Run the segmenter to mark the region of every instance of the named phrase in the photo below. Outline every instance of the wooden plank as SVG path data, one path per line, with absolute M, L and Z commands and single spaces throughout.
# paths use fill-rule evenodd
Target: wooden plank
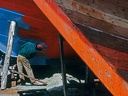
M 115 5 L 122 6 L 128 8 L 128 1 L 126 0 L 103 0 L 103 1 L 115 4 Z
M 82 32 L 90 42 L 96 44 L 107 47 L 111 49 L 113 49 L 117 50 L 121 52 L 128 53 L 128 39 L 122 38 L 116 35 L 114 35 L 103 32 L 102 31 L 89 28 L 86 26 L 78 25 L 77 23 L 77 26 Z
M 118 96 L 126 96 L 128 93 L 128 86 L 127 82 L 114 71 L 104 59 L 95 49 L 92 45 L 85 37 L 78 28 L 77 28 L 57 5 L 54 0 L 34 0 L 34 1 L 42 11 L 49 19 L 58 30 L 61 34 L 72 47 L 76 52 L 82 59 L 91 69 L 95 74 L 109 90 L 113 95 Z
M 77 24 L 78 28 L 79 28 L 83 31 L 82 32 L 93 45 L 98 51 L 105 59 L 105 61 L 106 59 L 108 63 L 109 61 L 111 65 L 112 63 L 112 67 L 115 69 L 117 69 L 128 70 L 128 40 L 123 38 L 118 38 L 120 37 L 116 36 L 102 32 L 101 32 L 97 30 L 90 29 L 84 26 L 78 25 Z
M 103 58 L 104 56 L 104 58 L 109 64 L 113 69 L 118 70 L 123 70 L 128 71 L 128 54 L 127 54 L 123 52 L 118 51 L 113 49 L 111 49 L 107 47 L 96 44 L 93 44 L 97 50 L 101 55 Z M 123 75 L 120 76 L 125 77 Z M 128 78 L 127 79 L 128 81 Z
M 127 4 L 128 2 L 123 0 L 117 0 L 113 1 L 115 0 L 73 0 L 75 1 L 82 4 L 87 5 L 96 9 L 100 10 L 109 14 L 110 14 L 121 17 L 122 18 L 128 19 L 128 13 L 127 15 L 128 11 L 128 8 L 124 7 L 126 6 L 121 6 L 122 4 L 121 3 L 117 4 L 114 4 L 117 2 L 114 2 L 117 1 L 118 3 L 118 1 L 123 3 L 123 2 Z
M 11 53 L 12 51 L 13 39 L 15 29 L 16 23 L 15 21 L 11 21 L 10 26 L 8 38 L 7 50 L 6 51 L 4 63 L 2 75 L 1 86 L 2 91 L 4 89 L 6 89 L 7 79 L 8 70 L 10 59 Z
M 103 1 L 108 3 L 111 4 L 115 4 L 117 7 L 117 9 L 121 7 L 122 7 L 122 11 L 124 12 L 124 16 L 126 16 L 123 18 L 128 19 L 128 1 L 126 0 L 103 0 Z
M 120 36 L 127 38 L 128 38 L 127 31 L 128 33 L 128 28 L 124 28 L 116 25 L 114 25 L 111 23 L 101 20 L 100 20 L 97 18 L 89 16 L 86 15 L 81 12 L 77 11 L 76 13 L 75 9 L 73 12 L 73 10 L 69 8 L 70 9 L 65 9 L 65 7 L 61 7 L 63 10 L 68 16 L 72 21 L 78 24 L 79 24 L 92 27 L 102 31 L 107 32 Z M 70 7 L 70 4 L 68 4 L 65 6 L 69 5 Z M 67 2 L 69 2 L 68 0 Z
M 110 24 L 111 24 L 125 28 L 128 28 L 128 20 L 126 19 L 115 16 L 101 11 L 89 6 L 78 3 L 73 0 L 63 0 L 66 2 L 63 2 L 64 6 L 65 7 L 71 10 L 81 13 L 85 15 L 90 16 L 97 19 L 101 20 Z
M 121 36 L 127 38 L 128 38 L 128 34 L 126 33 L 128 33 L 128 29 L 113 25 L 114 24 L 110 24 L 105 22 L 89 16 L 87 16 L 83 14 L 70 10 L 65 9 L 61 7 L 65 13 L 66 15 L 67 13 L 67 15 L 74 23 L 83 25 L 84 26 L 88 26 L 102 31 L 105 32 L 117 35 L 117 36 Z

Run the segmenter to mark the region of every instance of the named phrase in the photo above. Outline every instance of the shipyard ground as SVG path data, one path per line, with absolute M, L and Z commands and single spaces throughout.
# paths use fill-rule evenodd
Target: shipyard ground
M 23 86 L 18 85 L 14 87 L 6 88 L 5 90 L 1 90 L 0 92 L 0 96 L 65 96 L 63 95 L 63 91 L 62 80 L 61 71 L 60 67 L 56 66 L 32 66 L 34 73 L 36 77 L 37 78 L 41 80 L 45 81 L 49 84 L 46 86 L 33 86 L 29 85 L 29 82 L 27 85 Z M 103 86 L 101 82 L 98 82 L 94 84 L 92 89 L 92 85 L 85 85 L 84 83 L 79 83 L 79 79 L 81 79 L 82 82 L 84 82 L 83 79 L 83 75 L 79 75 L 82 74 L 84 74 L 83 71 L 78 71 L 78 66 L 72 68 L 69 66 L 68 65 L 66 72 L 67 72 L 66 76 L 71 78 L 70 79 L 72 78 L 71 82 L 69 81 L 68 80 L 68 85 L 71 85 L 67 87 L 67 92 L 68 96 L 95 96 L 93 95 L 92 94 L 94 88 L 96 96 L 112 96 L 110 92 Z M 31 92 L 24 92 L 24 94 L 21 94 L 17 92 L 24 91 L 26 90 L 31 90 Z M 33 90 L 35 90 L 43 90 L 37 92 Z

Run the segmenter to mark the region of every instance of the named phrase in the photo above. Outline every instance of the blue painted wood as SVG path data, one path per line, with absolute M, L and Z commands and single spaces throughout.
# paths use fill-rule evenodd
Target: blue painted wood
M 24 23 L 22 19 L 22 18 L 24 15 L 17 12 L 5 9 L 1 8 L 0 9 L 0 19 L 1 19 L 8 23 L 12 21 L 15 21 L 17 24 L 17 26 L 25 29 L 29 29 L 30 27 L 30 26 Z

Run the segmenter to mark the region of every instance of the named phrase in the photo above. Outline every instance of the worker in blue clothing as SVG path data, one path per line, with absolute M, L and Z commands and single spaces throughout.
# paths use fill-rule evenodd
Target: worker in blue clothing
M 28 76 L 33 77 L 31 78 L 35 78 L 33 72 L 33 71 L 30 65 L 29 60 L 30 59 L 34 57 L 39 50 L 40 52 L 43 48 L 44 47 L 40 44 L 38 44 L 36 45 L 30 42 L 28 42 L 23 45 L 21 47 L 18 54 L 17 61 L 17 67 L 19 72 L 22 73 L 23 73 L 23 70 L 24 68 Z M 20 78 L 17 82 L 23 85 L 25 84 L 25 79 L 23 75 L 19 75 L 19 79 Z M 30 78 L 31 83 L 35 85 L 38 83 L 34 80 L 32 79 L 31 79 Z

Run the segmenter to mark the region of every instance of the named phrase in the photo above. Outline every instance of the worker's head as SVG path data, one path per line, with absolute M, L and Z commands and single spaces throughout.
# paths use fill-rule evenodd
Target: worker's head
M 43 45 L 41 44 L 37 44 L 36 47 L 37 50 L 41 51 L 43 49 Z

